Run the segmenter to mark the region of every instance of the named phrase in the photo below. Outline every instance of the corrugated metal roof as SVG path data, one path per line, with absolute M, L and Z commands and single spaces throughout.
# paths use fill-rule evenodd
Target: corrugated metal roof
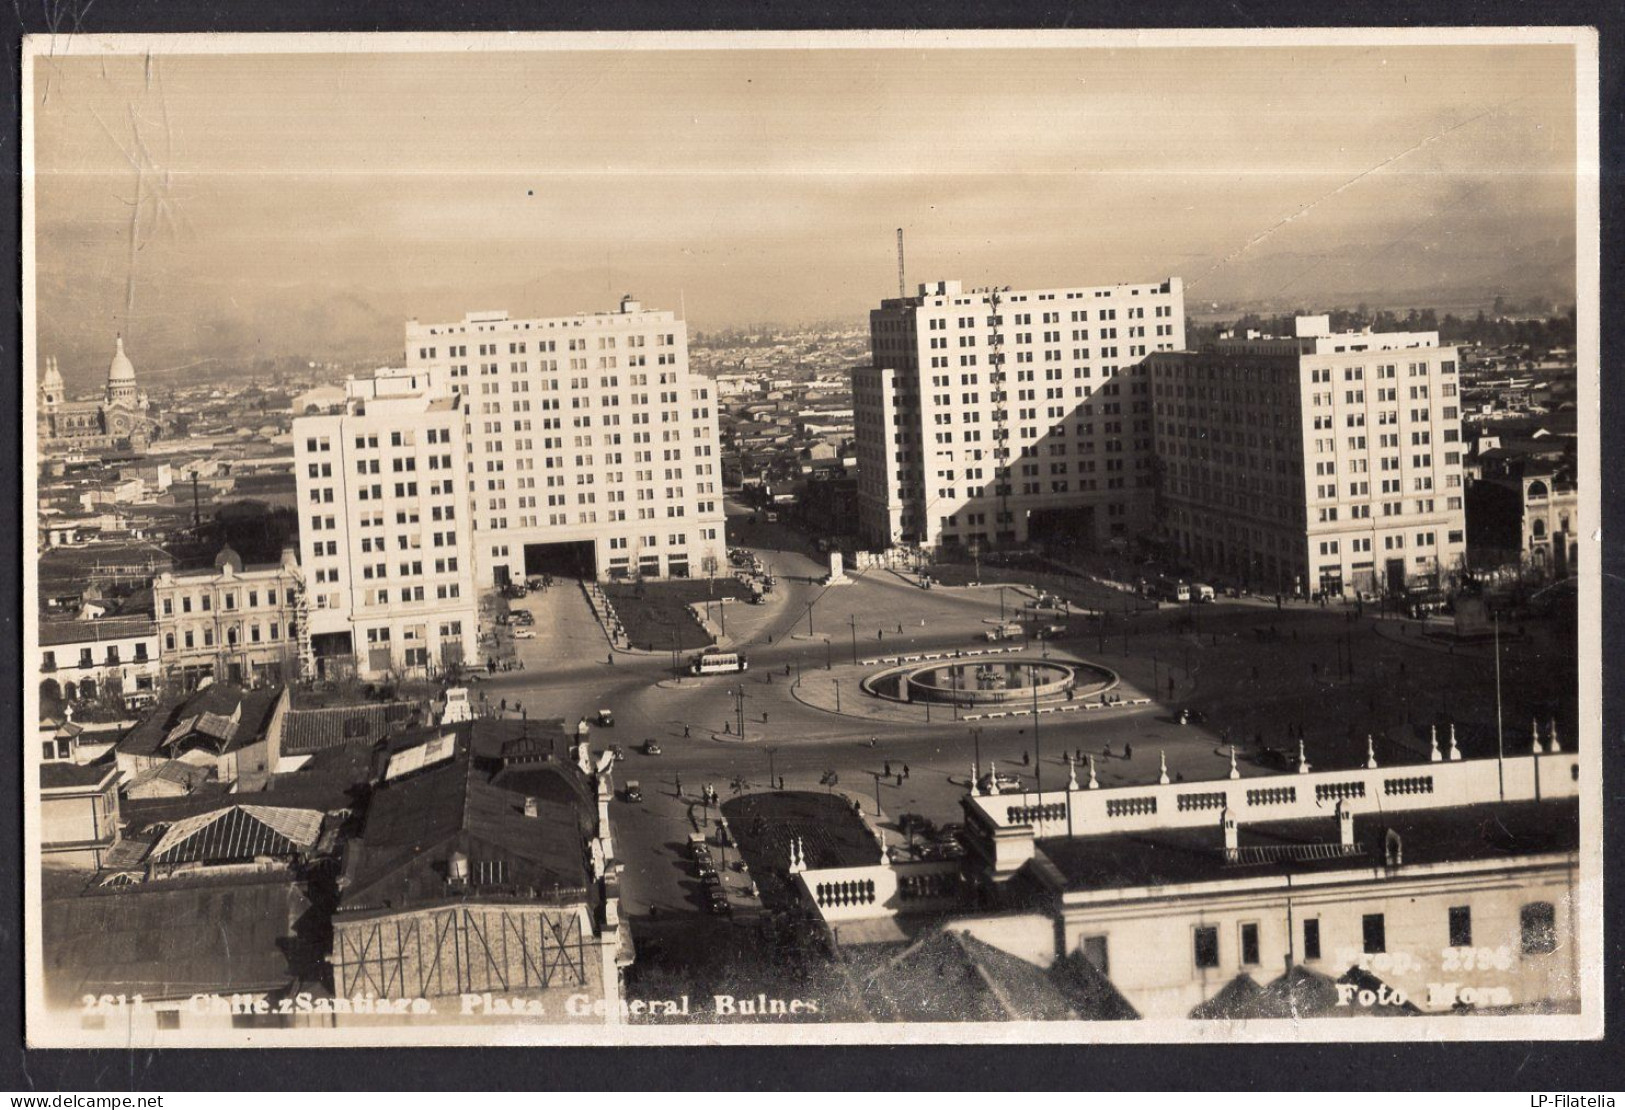
M 279 857 L 294 855 L 313 846 L 320 833 L 323 815 L 320 811 L 256 806 L 234 806 L 180 820 L 169 828 L 155 846 L 149 858 L 152 864 L 221 863 L 253 859 L 264 856 Z

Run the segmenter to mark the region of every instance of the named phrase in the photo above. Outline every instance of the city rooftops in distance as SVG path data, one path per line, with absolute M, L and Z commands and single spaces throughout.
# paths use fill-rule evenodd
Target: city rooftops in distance
M 1270 335 L 1250 329 L 1239 335 L 1229 331 L 1221 333 L 1215 345 L 1216 350 L 1223 353 L 1295 355 L 1356 353 L 1440 347 L 1438 331 L 1416 332 L 1372 332 L 1369 327 L 1358 331 L 1335 332 L 1331 330 L 1329 315 L 1295 316 L 1293 336 L 1287 337 Z
M 521 319 L 511 319 L 507 310 L 495 310 L 467 312 L 460 323 L 436 324 L 422 324 L 415 317 L 407 320 L 406 331 L 408 341 L 433 336 L 464 334 L 471 332 L 521 332 L 599 326 L 624 326 L 632 316 L 642 323 L 675 321 L 675 314 L 670 310 L 647 309 L 631 294 L 622 295 L 615 309 L 578 312 L 570 315 Z
M 882 309 L 929 307 L 947 307 L 987 304 L 993 295 L 998 294 L 1002 303 L 1017 304 L 1033 301 L 1074 301 L 1099 297 L 1168 295 L 1182 291 L 1182 278 L 1170 277 L 1158 283 L 1122 283 L 1098 286 L 1074 286 L 1038 289 L 1013 290 L 1010 286 L 977 287 L 965 292 L 962 282 L 945 280 L 919 283 L 917 294 L 911 297 L 883 299 Z

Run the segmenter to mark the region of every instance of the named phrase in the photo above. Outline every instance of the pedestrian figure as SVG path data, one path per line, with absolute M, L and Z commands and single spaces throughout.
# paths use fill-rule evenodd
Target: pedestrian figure
M 787 677 L 791 672 L 791 666 L 789 663 L 785 663 L 784 673 Z
M 500 707 L 503 712 L 507 711 L 506 710 L 506 699 L 502 698 L 500 703 Z
M 762 719 L 764 724 L 768 722 L 768 713 L 764 711 L 762 715 Z
M 690 726 L 685 723 L 683 733 L 684 737 L 687 738 L 691 736 L 690 730 Z
M 877 737 L 871 736 L 869 743 L 869 745 L 873 750 L 877 745 Z
M 1023 766 L 1030 766 L 1030 756 L 1028 751 L 1024 749 L 1022 757 Z
M 890 761 L 888 760 L 884 762 L 883 769 L 884 773 L 888 778 L 892 774 Z
M 1175 683 L 1174 679 L 1171 675 L 1168 680 L 1168 695 L 1171 700 L 1173 698 L 1175 691 Z
M 903 781 L 903 775 L 899 772 L 895 777 L 897 786 L 901 788 Z
M 1103 747 L 1103 754 L 1108 759 L 1112 757 L 1112 749 L 1109 740 Z
M 903 632 L 902 625 L 899 621 L 897 628 L 897 633 L 900 634 Z
M 902 770 L 902 774 L 904 779 L 910 778 L 910 771 L 908 765 L 905 763 Z
M 682 784 L 680 774 L 675 776 L 675 787 L 676 795 L 680 798 L 682 795 Z
M 725 720 L 725 726 L 724 730 L 725 734 L 731 734 L 731 722 Z
M 883 630 L 877 628 L 877 640 L 883 640 Z
M 608 665 L 614 665 L 615 661 L 612 651 L 608 655 Z
M 766 676 L 767 680 L 767 684 L 772 684 L 773 677 L 770 671 Z
M 1125 760 L 1132 760 L 1132 745 L 1128 743 L 1125 743 L 1124 752 L 1124 756 Z

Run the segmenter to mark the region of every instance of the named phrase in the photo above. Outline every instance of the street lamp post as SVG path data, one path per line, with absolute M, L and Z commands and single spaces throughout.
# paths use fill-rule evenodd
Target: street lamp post
M 852 658 L 853 665 L 856 666 L 858 662 L 856 645 L 855 620 L 855 613 L 849 617 L 851 632 Z
M 814 635 L 813 612 L 816 605 L 817 597 L 815 596 L 809 601 L 807 613 L 808 627 L 808 634 L 810 639 Z
M 826 670 L 832 669 L 832 641 L 826 637 Z
M 769 764 L 769 786 L 770 790 L 776 790 L 778 781 L 775 775 L 774 756 L 778 750 L 776 746 L 768 746 L 763 749 L 767 755 Z
M 1040 721 L 1038 713 L 1038 685 L 1035 678 L 1032 682 L 1035 761 L 1038 793 L 1042 795 L 1042 753 L 1040 737 Z
M 980 746 L 979 748 L 981 727 L 974 727 L 970 730 L 973 736 L 974 756 L 975 766 L 978 773 L 980 773 Z
M 839 679 L 835 679 L 834 682 L 835 691 L 836 711 L 838 714 L 840 711 L 840 684 Z

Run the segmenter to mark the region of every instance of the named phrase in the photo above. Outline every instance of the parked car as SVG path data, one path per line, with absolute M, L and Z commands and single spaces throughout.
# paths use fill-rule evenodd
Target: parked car
M 626 784 L 624 790 L 624 796 L 626 801 L 630 803 L 640 803 L 644 800 L 639 782 L 635 780 L 629 780 Z
M 1195 583 L 1191 588 L 1193 600 L 1203 603 L 1213 603 L 1217 597 L 1213 586 L 1200 583 Z
M 610 745 L 609 750 L 617 760 L 625 760 L 625 752 L 621 744 Z
M 1000 792 L 1019 791 L 1024 789 L 1022 781 L 1014 775 L 999 772 L 984 774 L 978 782 L 979 789 L 985 793 L 990 792 L 996 780 Z
M 612 711 L 606 708 L 602 708 L 597 711 L 595 722 L 599 727 L 614 727 L 614 719 Z
M 644 755 L 651 756 L 658 756 L 662 754 L 662 749 L 660 745 L 651 738 L 645 740 L 641 748 Z
M 534 630 L 530 627 L 521 625 L 515 627 L 512 633 L 513 639 L 525 640 L 537 638 Z
M 534 615 L 527 610 L 515 610 L 510 613 L 510 618 L 514 624 L 524 626 L 533 626 L 535 622 Z

